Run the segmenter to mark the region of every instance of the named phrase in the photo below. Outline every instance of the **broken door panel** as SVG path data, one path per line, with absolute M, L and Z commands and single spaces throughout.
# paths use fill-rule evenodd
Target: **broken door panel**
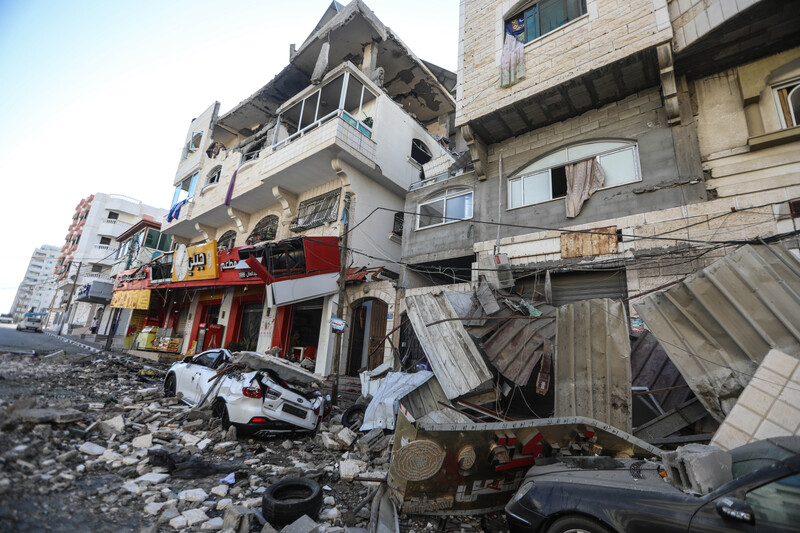
M 693 391 L 709 412 L 719 421 L 723 420 L 769 350 L 774 347 L 788 353 L 800 353 L 800 261 L 780 245 L 770 246 L 746 245 L 667 290 L 644 297 L 634 306 L 648 327 L 658 339 Z
M 572 417 L 487 423 L 428 423 L 424 419 L 411 423 L 401 400 L 388 479 L 391 496 L 402 512 L 412 514 L 455 515 L 470 515 L 502 509 L 514 493 L 528 469 L 543 455 L 598 455 L 646 458 L 661 455 L 660 450 L 629 434 L 596 420 L 584 417 Z
M 632 427 L 631 406 L 632 402 L 631 393 L 630 343 L 627 316 L 622 302 L 608 299 L 592 299 L 558 307 L 557 322 L 555 369 L 556 394 L 555 399 L 555 415 L 560 417 L 567 416 L 586 416 L 602 421 L 629 433 Z
M 492 386 L 493 376 L 480 353 L 459 319 L 444 293 L 406 296 L 407 314 L 428 360 L 447 397 L 451 399 L 473 392 L 485 390 Z

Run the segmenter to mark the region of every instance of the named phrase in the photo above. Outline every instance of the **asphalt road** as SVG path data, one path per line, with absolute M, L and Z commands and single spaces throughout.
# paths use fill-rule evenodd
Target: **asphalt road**
M 55 337 L 42 333 L 38 333 L 30 331 L 17 331 L 15 324 L 0 324 L 0 352 L 7 351 L 25 351 L 29 352 L 34 351 L 39 355 L 45 355 L 62 349 L 69 353 L 85 353 L 86 350 L 72 344 L 62 341 Z

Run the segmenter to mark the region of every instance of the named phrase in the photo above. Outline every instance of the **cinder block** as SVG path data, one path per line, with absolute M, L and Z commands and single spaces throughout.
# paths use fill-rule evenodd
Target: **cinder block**
M 718 447 L 698 444 L 690 444 L 679 448 L 673 452 L 665 452 L 662 457 L 665 466 L 670 474 L 669 479 L 671 483 L 681 489 L 688 489 L 702 494 L 706 494 L 732 480 L 732 459 L 730 455 Z

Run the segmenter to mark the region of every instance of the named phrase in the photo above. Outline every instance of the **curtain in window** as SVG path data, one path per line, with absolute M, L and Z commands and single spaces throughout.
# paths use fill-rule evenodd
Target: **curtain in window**
M 566 204 L 566 217 L 573 218 L 579 214 L 583 204 L 590 196 L 604 185 L 605 179 L 605 174 L 597 158 L 589 159 L 565 166 L 566 174 L 567 189 Z
M 524 44 L 517 39 L 513 34 L 506 33 L 501 59 L 500 78 L 500 87 L 508 87 L 516 83 L 525 78 L 526 72 L 524 54 Z

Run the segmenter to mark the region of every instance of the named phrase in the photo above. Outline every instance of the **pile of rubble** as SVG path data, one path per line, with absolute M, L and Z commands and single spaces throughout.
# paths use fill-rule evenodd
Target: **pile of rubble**
M 36 531 L 45 527 L 53 531 L 114 530 L 151 531 L 274 531 L 284 524 L 269 524 L 261 513 L 263 493 L 275 482 L 292 476 L 315 479 L 323 487 L 323 505 L 316 521 L 306 517 L 286 529 L 295 532 L 334 532 L 349 528 L 368 528 L 375 489 L 387 477 L 390 437 L 377 430 L 364 434 L 343 425 L 339 414 L 324 422 L 317 434 L 259 440 L 237 437 L 235 427 L 225 432 L 208 411 L 192 409 L 173 398 L 164 399 L 162 377 L 166 367 L 144 366 L 119 356 L 70 355 L 60 352 L 45 357 L 0 353 L 0 493 L 0 528 L 5 531 Z M 404 531 L 432 529 L 434 525 L 401 515 Z M 479 529 L 481 521 L 458 521 L 458 529 Z

